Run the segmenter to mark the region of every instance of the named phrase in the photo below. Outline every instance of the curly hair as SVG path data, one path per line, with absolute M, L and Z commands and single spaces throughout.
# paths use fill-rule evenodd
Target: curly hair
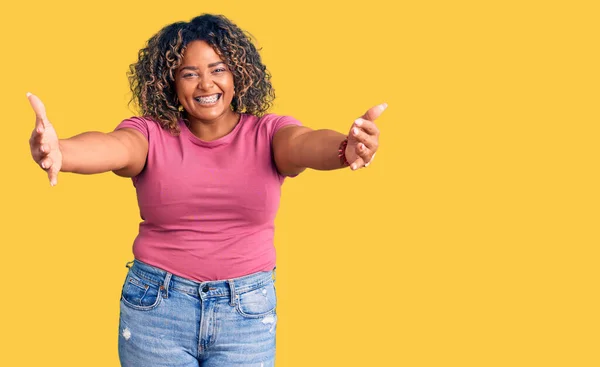
M 179 133 L 178 120 L 187 121 L 185 111 L 180 111 L 175 86 L 175 72 L 181 64 L 187 45 L 192 42 L 198 40 L 207 42 L 225 63 L 233 75 L 235 94 L 231 106 L 234 112 L 252 114 L 261 117 L 271 106 L 276 95 L 270 81 L 271 76 L 262 61 L 257 49 L 252 42 L 252 36 L 235 25 L 223 15 L 202 14 L 187 22 L 177 22 L 166 26 L 155 35 L 149 39 L 145 47 L 138 52 L 138 61 L 129 67 L 128 77 L 132 96 L 130 103 L 136 104 L 143 115 L 151 117 L 159 122 L 161 126 L 175 134 Z

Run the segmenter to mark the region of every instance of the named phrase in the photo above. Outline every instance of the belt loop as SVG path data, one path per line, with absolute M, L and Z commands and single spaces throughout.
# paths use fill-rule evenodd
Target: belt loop
M 132 266 L 134 262 L 135 261 L 131 261 L 126 263 L 126 268 L 130 269 Z
M 170 272 L 167 272 L 163 283 L 160 288 L 164 293 L 163 298 L 168 299 L 168 293 L 169 285 L 172 275 Z
M 275 283 L 276 280 L 276 267 L 274 267 L 272 271 L 272 278 Z
M 232 306 L 232 307 L 236 305 L 236 300 L 237 294 L 236 296 L 234 281 L 232 280 L 228 280 L 230 291 L 230 306 Z

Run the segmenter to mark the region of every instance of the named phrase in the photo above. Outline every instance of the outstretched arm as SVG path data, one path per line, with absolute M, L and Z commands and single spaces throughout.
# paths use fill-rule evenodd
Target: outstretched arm
M 307 168 L 322 170 L 331 170 L 345 167 L 339 156 L 339 148 L 344 139 L 348 138 L 348 143 L 343 153 L 352 170 L 363 167 L 371 161 L 378 148 L 379 130 L 374 122 L 388 105 L 382 104 L 369 109 L 363 116 L 354 122 L 347 136 L 335 131 L 325 129 L 321 130 L 313 130 L 307 127 L 295 126 L 287 126 L 278 130 L 274 137 L 273 146 L 275 162 L 280 173 L 289 176 L 298 174 Z
M 148 147 L 148 142 L 140 132 L 131 128 L 124 128 L 109 133 L 95 132 L 86 132 L 67 139 L 59 139 L 59 146 L 63 156 L 62 166 L 60 171 L 84 174 L 92 174 L 113 171 L 118 175 L 126 177 L 132 177 L 140 173 L 145 164 Z
M 112 171 L 119 175 L 130 177 L 137 175 L 144 167 L 148 149 L 148 142 L 142 134 L 134 129 L 121 129 L 107 134 L 99 132 L 86 132 L 68 139 L 59 139 L 53 126 L 47 118 L 44 105 L 38 97 L 28 93 L 28 98 L 36 116 L 36 124 L 29 141 L 31 153 L 34 160 L 43 169 L 47 171 L 51 186 L 57 185 L 57 176 L 60 171 L 88 174 Z

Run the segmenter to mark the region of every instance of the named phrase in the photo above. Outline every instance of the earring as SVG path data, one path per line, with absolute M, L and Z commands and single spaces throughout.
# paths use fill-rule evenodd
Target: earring
M 185 111 L 184 110 L 183 106 L 181 105 L 178 106 L 178 111 L 181 112 Z

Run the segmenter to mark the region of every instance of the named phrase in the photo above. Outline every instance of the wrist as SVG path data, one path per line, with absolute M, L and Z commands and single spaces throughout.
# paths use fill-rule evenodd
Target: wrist
M 338 150 L 338 159 L 339 157 L 341 167 L 345 167 L 350 166 L 349 162 L 347 160 L 345 152 L 346 152 L 346 148 L 348 143 L 348 137 L 344 137 L 346 138 L 340 143 Z

